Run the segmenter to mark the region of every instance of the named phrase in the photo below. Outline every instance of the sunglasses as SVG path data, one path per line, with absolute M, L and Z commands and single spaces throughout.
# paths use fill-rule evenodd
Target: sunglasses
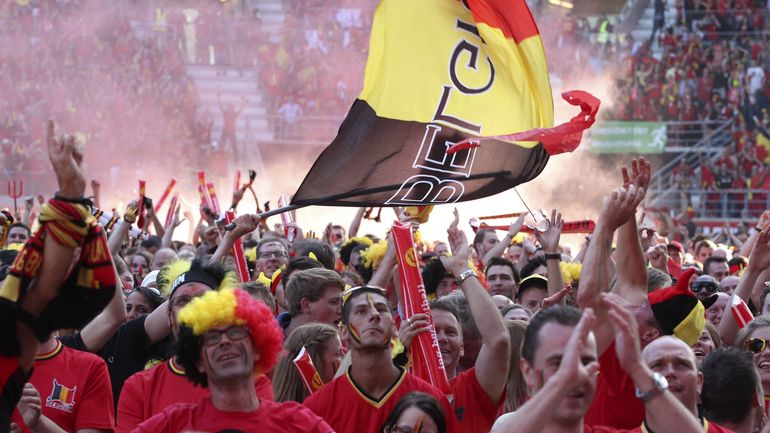
M 213 330 L 204 334 L 202 342 L 203 346 L 213 346 L 219 343 L 222 339 L 223 334 L 227 336 L 230 341 L 238 341 L 246 338 L 249 334 L 248 329 L 240 326 L 234 326 L 236 327 L 231 327 L 223 331 L 217 331 Z
M 770 344 L 770 340 L 758 338 L 749 338 L 745 343 L 745 349 L 753 353 L 760 353 L 764 351 Z
M 719 287 L 717 285 L 711 282 L 701 282 L 699 283 L 697 282 L 690 285 L 692 292 L 697 293 L 705 290 L 709 293 L 715 293 Z

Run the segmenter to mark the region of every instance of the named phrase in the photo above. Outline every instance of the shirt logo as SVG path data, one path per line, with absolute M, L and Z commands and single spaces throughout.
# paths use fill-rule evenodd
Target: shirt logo
M 46 398 L 46 406 L 67 412 L 71 412 L 75 404 L 75 394 L 77 390 L 77 386 L 70 388 L 59 383 L 55 377 L 53 380 L 53 386 L 51 394 Z

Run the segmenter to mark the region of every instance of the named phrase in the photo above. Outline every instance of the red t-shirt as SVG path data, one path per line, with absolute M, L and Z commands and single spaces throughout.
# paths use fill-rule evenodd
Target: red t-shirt
M 388 392 L 378 400 L 368 395 L 356 385 L 350 376 L 349 371 L 335 379 L 307 398 L 303 404 L 323 419 L 338 433 L 379 432 L 387 417 L 400 399 L 411 392 L 422 392 L 434 396 L 440 403 L 446 415 L 447 427 L 447 433 L 460 433 L 459 427 L 451 406 L 441 391 L 414 375 L 402 370 L 399 377 Z
M 209 389 L 193 385 L 187 378 L 182 368 L 175 364 L 172 357 L 167 361 L 150 369 L 134 374 L 125 381 L 118 403 L 116 433 L 127 433 L 132 431 L 141 423 L 159 413 L 169 406 L 179 403 L 195 403 L 210 395 Z M 272 384 L 266 376 L 260 375 L 255 382 L 255 386 L 259 400 L 273 400 Z
M 450 382 L 453 394 L 452 406 L 463 433 L 488 433 L 491 429 L 504 400 L 504 394 L 497 404 L 491 400 L 478 381 L 475 372 L 475 368 L 471 368 L 453 378 Z
M 607 426 L 624 429 L 632 429 L 638 427 L 644 421 L 645 411 L 643 402 L 635 396 L 635 386 L 632 380 L 621 367 L 616 355 L 614 342 L 608 346 L 599 359 L 600 366 L 595 397 L 585 417 L 586 424 L 597 426 Z
M 176 433 L 184 431 L 219 432 L 237 432 L 288 433 L 294 432 L 311 433 L 334 433 L 325 421 L 303 406 L 295 402 L 278 403 L 267 400 L 260 400 L 260 407 L 255 412 L 230 412 L 222 411 L 214 407 L 209 396 L 193 404 L 176 404 L 165 409 L 161 412 L 139 425 L 133 432 L 138 433 Z
M 113 431 L 114 423 L 114 412 L 113 405 L 109 404 L 112 394 L 111 384 L 106 364 L 103 359 L 93 354 L 79 351 L 64 346 L 57 340 L 55 349 L 48 353 L 36 356 L 32 375 L 29 381 L 37 390 L 40 396 L 42 413 L 65 431 L 72 432 L 87 428 Z
M 725 428 L 709 421 L 702 419 L 701 421 L 703 425 L 704 431 L 706 433 L 733 433 L 733 431 Z M 643 424 L 642 425 L 631 431 L 631 433 L 653 433 L 645 426 L 647 425 Z

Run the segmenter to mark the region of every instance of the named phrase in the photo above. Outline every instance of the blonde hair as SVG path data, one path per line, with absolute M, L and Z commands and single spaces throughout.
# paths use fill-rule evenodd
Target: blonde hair
M 318 323 L 310 323 L 298 327 L 290 334 L 284 343 L 284 354 L 278 362 L 272 378 L 275 402 L 294 401 L 301 403 L 308 397 L 309 393 L 293 361 L 304 346 L 316 369 L 321 365 L 324 346 L 331 339 L 339 335 L 336 329 L 329 325 Z

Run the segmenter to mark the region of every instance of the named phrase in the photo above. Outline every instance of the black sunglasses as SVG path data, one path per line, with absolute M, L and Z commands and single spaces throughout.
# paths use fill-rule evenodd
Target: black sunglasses
M 691 289 L 695 294 L 705 289 L 709 293 L 715 293 L 718 288 L 717 284 L 710 282 L 697 282 L 690 285 Z
M 758 338 L 750 338 L 746 340 L 745 345 L 746 350 L 756 354 L 756 353 L 760 353 L 764 351 L 770 344 L 770 340 Z

